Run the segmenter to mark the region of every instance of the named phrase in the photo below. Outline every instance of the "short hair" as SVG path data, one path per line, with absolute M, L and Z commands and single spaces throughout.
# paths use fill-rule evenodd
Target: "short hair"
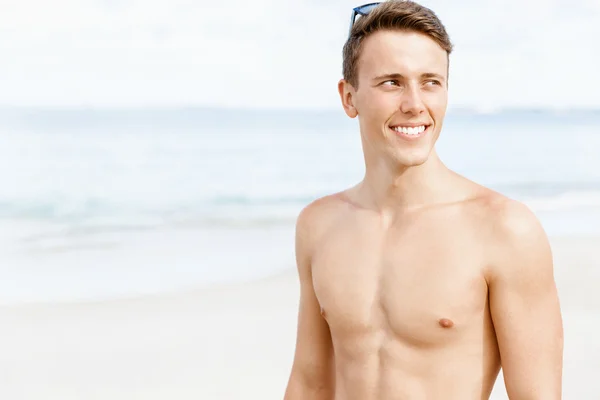
M 365 38 L 380 30 L 393 30 L 422 33 L 436 42 L 446 51 L 449 58 L 453 48 L 450 38 L 443 24 L 434 12 L 428 8 L 409 0 L 389 0 L 377 5 L 368 15 L 359 17 L 351 29 L 349 37 L 343 48 L 343 78 L 351 84 L 354 88 L 358 89 L 358 63 L 362 49 L 362 44 Z

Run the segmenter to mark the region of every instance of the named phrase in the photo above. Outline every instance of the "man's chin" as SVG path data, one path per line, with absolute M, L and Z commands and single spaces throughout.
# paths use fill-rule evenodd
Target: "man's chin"
M 424 164 L 428 161 L 430 155 L 429 152 L 414 152 L 411 154 L 402 153 L 400 154 L 395 154 L 393 158 L 395 163 L 400 167 L 408 168 L 412 167 L 416 167 L 420 166 Z

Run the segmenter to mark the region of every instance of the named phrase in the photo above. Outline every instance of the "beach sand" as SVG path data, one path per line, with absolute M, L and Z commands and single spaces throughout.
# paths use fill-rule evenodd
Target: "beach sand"
M 127 299 L 70 303 L 7 305 L 0 307 L 0 398 L 15 400 L 35 399 L 46 400 L 136 399 L 269 400 L 282 399 L 291 365 L 295 343 L 298 288 L 295 270 L 291 264 L 287 271 L 269 278 L 251 282 L 213 285 L 207 288 Z M 596 289 L 600 279 L 600 237 L 552 237 L 556 275 L 560 292 L 565 330 L 564 400 L 592 400 L 600 398 L 600 312 L 600 291 Z M 497 382 L 492 399 L 507 399 L 501 375 Z

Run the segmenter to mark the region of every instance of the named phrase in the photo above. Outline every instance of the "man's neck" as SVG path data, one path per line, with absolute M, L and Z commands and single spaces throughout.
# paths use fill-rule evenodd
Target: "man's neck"
M 406 211 L 444 202 L 449 200 L 456 188 L 450 181 L 456 181 L 457 176 L 445 166 L 434 151 L 423 165 L 408 167 L 392 167 L 382 162 L 371 165 L 367 164 L 364 180 L 357 187 L 357 193 L 364 205 L 382 213 L 393 213 Z

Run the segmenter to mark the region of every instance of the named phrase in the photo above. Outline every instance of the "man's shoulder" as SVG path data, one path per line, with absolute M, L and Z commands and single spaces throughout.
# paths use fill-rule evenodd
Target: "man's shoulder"
M 491 273 L 510 273 L 513 267 L 520 268 L 524 265 L 528 265 L 535 270 L 537 264 L 541 269 L 549 263 L 539 264 L 534 260 L 548 259 L 551 255 L 549 240 L 540 220 L 529 206 L 522 202 L 498 193 L 491 192 L 484 202 L 483 211 L 489 234 L 487 235 L 489 247 L 492 251 L 492 269 Z
M 345 192 L 338 192 L 332 194 L 326 195 L 318 198 L 312 201 L 301 209 L 296 221 L 297 230 L 303 234 L 313 236 L 313 237 L 321 234 L 339 219 L 342 212 L 346 211 L 348 204 L 346 198 Z
M 321 197 L 314 200 L 302 208 L 296 220 L 295 239 L 297 256 L 306 260 L 310 260 L 319 243 L 327 233 L 331 227 L 335 226 L 344 208 L 344 193 L 340 192 Z M 305 263 L 299 263 L 299 265 L 309 265 L 310 261 Z
M 512 241 L 525 239 L 544 234 L 541 222 L 529 206 L 522 202 L 499 193 L 490 191 L 484 202 L 484 211 L 486 219 L 489 223 L 493 237 L 499 241 Z

